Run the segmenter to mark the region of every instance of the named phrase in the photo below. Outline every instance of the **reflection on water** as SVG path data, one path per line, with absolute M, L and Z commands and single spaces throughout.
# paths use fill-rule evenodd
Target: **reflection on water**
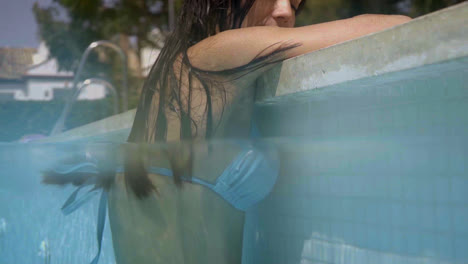
M 313 238 L 315 239 L 305 240 L 303 244 L 303 248 L 301 256 L 302 260 L 301 263 L 313 263 L 320 262 L 324 259 L 333 259 L 333 263 L 345 264 L 348 263 L 400 263 L 415 264 L 426 263 L 430 264 L 434 263 L 443 264 L 451 262 L 446 261 L 440 261 L 430 257 L 418 256 L 411 256 L 399 255 L 391 252 L 387 252 L 364 248 L 360 248 L 355 246 L 344 243 L 344 241 L 330 241 L 325 239 Z M 313 234 L 314 236 L 318 234 Z
M 46 238 L 42 241 L 41 241 L 39 249 L 38 256 L 43 258 L 44 259 L 43 263 L 48 264 L 52 263 L 51 262 L 51 255 L 49 247 L 49 242 L 47 238 Z
M 236 210 L 213 192 L 200 185 L 185 183 L 182 188 L 176 188 L 171 178 L 159 176 L 151 179 L 158 186 L 159 194 L 140 202 L 130 194 L 117 174 L 117 181 L 109 196 L 110 218 L 106 225 L 100 263 L 156 263 L 196 263 L 195 258 L 209 263 L 210 259 L 222 260 L 217 263 L 239 263 L 241 256 L 244 263 L 466 263 L 468 259 L 466 250 L 468 243 L 468 180 L 465 169 L 468 163 L 467 143 L 460 138 L 402 137 L 388 137 L 377 137 L 319 140 L 273 139 L 264 142 L 280 152 L 281 173 L 273 191 L 267 198 L 247 211 L 243 235 L 244 214 Z M 121 167 L 124 145 L 112 143 L 62 144 L 0 144 L 0 263 L 49 263 L 88 263 L 97 253 L 96 230 L 98 196 L 92 199 L 71 215 L 63 216 L 59 209 L 75 188 L 67 187 L 44 186 L 40 183 L 41 171 L 76 160 L 97 162 L 108 169 Z M 219 141 L 194 145 L 194 176 L 213 182 L 244 145 L 253 145 L 250 141 Z M 142 146 L 146 152 L 145 163 L 161 166 L 170 166 L 163 154 L 168 145 Z M 110 225 L 115 240 L 112 244 Z

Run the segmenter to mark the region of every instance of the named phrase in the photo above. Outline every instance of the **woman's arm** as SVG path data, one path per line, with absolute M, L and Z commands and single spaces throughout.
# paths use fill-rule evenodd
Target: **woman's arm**
M 296 28 L 266 27 L 268 26 L 244 28 L 225 31 L 204 40 L 191 47 L 188 51 L 189 59 L 192 65 L 203 70 L 214 71 L 219 71 L 238 67 L 247 64 L 259 55 L 265 55 L 271 52 L 282 44 L 301 44 L 297 47 L 284 52 L 284 59 L 293 57 L 366 35 L 375 32 L 383 30 L 410 21 L 410 17 L 395 15 L 361 15 L 352 18 Z

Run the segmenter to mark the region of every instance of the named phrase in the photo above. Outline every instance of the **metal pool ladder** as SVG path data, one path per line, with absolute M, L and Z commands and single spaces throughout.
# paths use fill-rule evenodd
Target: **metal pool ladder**
M 61 133 L 64 127 L 65 121 L 72 106 L 83 89 L 93 83 L 98 83 L 103 85 L 111 91 L 112 95 L 116 98 L 114 101 L 114 114 L 119 111 L 117 106 L 118 98 L 116 90 L 110 83 L 104 80 L 96 78 L 87 79 L 80 85 L 78 85 L 84 66 L 91 51 L 100 46 L 107 47 L 117 52 L 121 58 L 123 75 L 122 80 L 122 107 L 125 112 L 128 108 L 128 104 L 127 99 L 128 95 L 127 66 L 127 58 L 123 50 L 117 45 L 109 41 L 102 40 L 91 43 L 84 52 L 82 56 L 76 73 L 74 77 L 72 89 L 72 95 L 68 99 L 63 110 L 50 133 L 51 136 Z

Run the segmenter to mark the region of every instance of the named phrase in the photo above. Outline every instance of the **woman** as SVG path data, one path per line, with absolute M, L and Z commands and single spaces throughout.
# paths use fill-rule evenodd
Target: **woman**
M 246 138 L 250 137 L 255 90 L 255 80 L 274 63 L 406 22 L 410 18 L 399 16 L 365 15 L 343 20 L 297 28 L 293 28 L 296 16 L 304 5 L 306 0 L 232 0 L 228 1 L 210 0 L 186 0 L 182 8 L 176 29 L 168 39 L 145 83 L 133 126 L 128 142 L 143 143 L 221 138 Z M 243 213 L 235 209 L 210 190 L 183 177 L 196 176 L 213 183 L 222 171 L 216 166 L 203 166 L 203 160 L 213 160 L 217 155 L 198 159 L 192 156 L 193 150 L 172 149 L 167 153 L 176 185 L 172 184 L 169 178 L 148 172 L 141 155 L 127 155 L 125 182 L 119 177 L 117 186 L 110 196 L 110 218 L 118 263 L 240 263 L 242 239 Z M 129 186 L 132 191 L 126 195 L 124 186 Z M 144 200 L 136 202 L 131 193 Z M 158 196 L 149 195 L 157 189 Z
M 266 70 L 277 62 L 371 33 L 406 22 L 410 18 L 399 16 L 364 15 L 348 19 L 303 27 L 293 28 L 296 17 L 306 0 L 185 0 L 175 31 L 168 38 L 144 85 L 133 126 L 128 141 L 132 143 L 151 143 L 198 140 L 220 138 L 250 138 L 252 129 L 252 115 L 255 93 L 255 80 Z M 252 171 L 272 169 L 268 161 L 269 155 L 251 149 L 244 151 L 242 147 L 214 145 L 206 155 L 202 155 L 189 144 L 171 144 L 162 151 L 145 150 L 152 155 L 143 154 L 140 146 L 130 144 L 126 152 L 125 175 L 117 175 L 116 179 L 108 178 L 108 183 L 100 185 L 109 190 L 109 214 L 117 263 L 241 263 L 243 212 L 235 209 L 246 209 L 262 197 L 257 197 L 239 204 L 229 200 L 229 196 L 215 190 L 214 182 L 236 165 L 242 167 L 251 156 L 262 157 L 248 164 L 256 168 Z M 170 173 L 163 170 L 151 170 L 150 167 L 173 169 Z M 263 171 L 252 176 L 270 174 Z

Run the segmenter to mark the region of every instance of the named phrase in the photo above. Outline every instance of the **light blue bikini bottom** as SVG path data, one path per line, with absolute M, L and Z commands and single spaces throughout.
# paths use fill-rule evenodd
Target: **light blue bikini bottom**
M 243 149 L 217 179 L 214 183 L 209 182 L 199 178 L 193 177 L 182 177 L 183 181 L 201 185 L 213 191 L 238 210 L 244 211 L 251 207 L 266 197 L 272 190 L 277 178 L 279 171 L 279 162 L 278 153 L 271 148 L 263 146 L 250 146 Z M 69 214 L 76 210 L 93 196 L 97 190 L 91 186 L 96 184 L 98 177 L 90 177 L 86 182 L 75 190 L 63 205 L 62 210 L 65 215 Z M 96 162 L 83 162 L 75 165 L 60 165 L 52 170 L 56 173 L 66 175 L 72 173 L 86 173 L 99 175 L 100 171 Z M 99 258 L 107 208 L 107 192 L 103 189 L 101 194 L 98 217 L 97 233 L 98 235 L 98 253 L 90 264 L 96 264 Z M 173 173 L 169 168 L 149 167 L 146 169 L 149 173 L 172 177 Z M 91 187 L 89 191 L 81 197 L 77 199 L 78 193 L 84 187 Z M 115 168 L 115 173 L 122 173 L 125 169 L 121 166 Z

